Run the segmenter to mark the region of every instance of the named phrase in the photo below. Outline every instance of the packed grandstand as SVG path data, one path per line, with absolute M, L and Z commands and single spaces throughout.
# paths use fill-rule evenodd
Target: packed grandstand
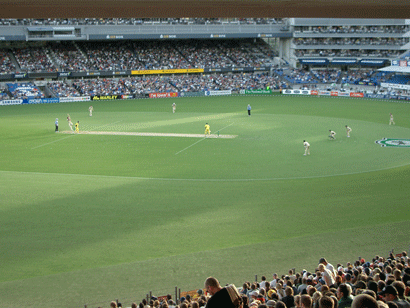
M 280 308 L 346 308 L 350 307 L 361 308 L 410 308 L 410 259 L 405 251 L 397 255 L 391 252 L 389 256 L 376 256 L 371 260 L 360 259 L 344 264 L 339 263 L 332 265 L 325 257 L 320 258 L 316 269 L 305 269 L 298 271 L 291 269 L 285 273 L 268 273 L 259 277 L 255 276 L 255 281 L 244 281 L 242 286 L 238 286 L 237 289 L 241 297 L 241 306 L 236 306 L 244 308 L 250 307 L 259 308 L 273 307 Z M 200 288 L 195 290 L 180 292 L 173 294 L 148 294 L 139 304 L 122 302 L 118 299 L 111 303 L 112 308 L 120 306 L 146 308 L 154 307 L 159 308 L 197 308 L 206 306 L 210 296 L 205 288 Z M 364 295 L 369 296 L 371 303 L 364 305 L 356 302 Z
M 339 20 L 340 26 L 331 25 L 327 19 L 201 19 L 195 18 L 167 19 L 4 19 L 0 20 L 0 35 L 4 34 L 5 26 L 11 35 L 1 37 L 0 54 L 1 104 L 26 103 L 33 99 L 58 99 L 82 97 L 91 100 L 95 97 L 115 95 L 120 98 L 133 98 L 148 97 L 153 93 L 176 93 L 180 95 L 213 91 L 226 91 L 231 95 L 251 91 L 294 89 L 328 89 L 328 96 L 332 90 L 348 91 L 381 98 L 408 99 L 410 75 L 401 71 L 379 71 L 394 61 L 407 68 L 410 26 L 403 20 L 393 21 L 380 20 L 373 26 L 372 21 Z M 128 39 L 130 28 L 146 33 L 146 39 Z M 156 31 L 163 31 L 165 26 L 182 35 L 160 35 L 155 39 Z M 96 29 L 105 29 L 103 33 L 116 33 L 124 35 L 97 35 Z M 195 35 L 187 36 L 184 32 L 197 31 Z M 253 32 L 242 34 L 244 30 Z

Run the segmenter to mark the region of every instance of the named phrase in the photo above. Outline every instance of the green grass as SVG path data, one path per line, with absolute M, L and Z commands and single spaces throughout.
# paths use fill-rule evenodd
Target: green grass
M 88 117 L 88 102 L 0 107 L 0 243 L 1 247 L 0 292 L 3 305 L 82 307 L 107 307 L 110 301 L 118 298 L 126 306 L 139 301 L 151 290 L 156 296 L 173 293 L 176 286 L 184 291 L 202 287 L 205 278 L 213 274 L 224 284 L 230 282 L 238 285 L 257 276 L 288 272 L 291 267 L 313 269 L 322 255 L 333 263 L 354 261 L 359 255 L 368 259 L 377 254 L 385 255 L 392 247 L 397 251 L 408 249 L 410 172 L 410 148 L 382 148 L 374 142 L 384 137 L 410 139 L 410 105 L 393 101 L 285 96 L 217 97 L 93 102 L 94 117 Z M 69 130 L 65 118 L 69 112 L 73 121 L 79 120 L 81 130 L 202 134 L 207 121 L 213 133 L 238 135 L 233 139 L 219 139 L 70 134 L 54 133 L 54 118 L 59 117 L 61 130 Z M 311 142 L 311 156 L 304 157 L 303 139 Z M 337 132 L 336 140 L 330 141 L 327 137 L 329 128 Z M 388 126 L 390 111 L 395 115 L 396 126 Z M 344 125 L 352 127 L 351 139 L 345 136 Z M 247 117 L 246 106 L 252 104 L 252 117 Z M 176 101 L 177 113 L 173 114 L 171 104 Z

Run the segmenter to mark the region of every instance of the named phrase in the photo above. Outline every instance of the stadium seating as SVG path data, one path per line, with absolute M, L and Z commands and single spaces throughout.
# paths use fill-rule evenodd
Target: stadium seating
M 11 93 L 13 98 L 42 98 L 46 97 L 44 95 L 34 84 L 30 83 L 7 83 L 8 91 L 10 93 Z
M 387 81 L 389 83 L 393 83 L 405 85 L 409 85 L 410 83 L 410 77 L 409 75 L 395 74 L 394 75 L 390 77 Z
M 319 308 L 319 300 L 323 297 L 328 297 L 333 303 L 331 307 L 337 307 L 347 301 L 339 291 L 346 290 L 349 294 L 345 294 L 349 299 L 349 304 L 342 307 L 357 307 L 351 301 L 362 294 L 368 294 L 383 308 L 390 307 L 388 298 L 381 295 L 387 285 L 392 286 L 397 294 L 395 303 L 399 302 L 400 307 L 410 307 L 410 259 L 405 251 L 399 254 L 390 253 L 387 257 L 376 256 L 370 260 L 360 258 L 345 264 L 339 263 L 332 265 L 324 258 L 320 258 L 318 267 L 296 272 L 292 269 L 284 273 L 266 273 L 259 279 L 255 275 L 255 281 L 250 281 L 245 278 L 242 286 L 237 289 L 242 298 L 243 308 L 254 307 L 254 308 L 281 307 L 287 308 L 300 307 L 300 296 L 304 295 L 312 300 L 312 308 Z M 160 294 L 156 295 L 151 293 L 140 302 L 139 307 L 182 308 L 189 308 L 204 307 L 211 296 L 203 288 L 180 292 L 179 298 L 173 298 L 171 294 L 165 295 Z M 111 305 L 124 305 L 115 300 Z M 323 278 L 327 275 L 333 276 L 332 280 Z
M 129 94 L 140 95 L 156 92 L 162 93 L 173 92 L 193 92 L 217 90 L 230 90 L 234 93 L 238 93 L 242 90 L 262 90 L 268 88 L 272 89 L 287 88 L 286 83 L 279 79 L 277 75 L 271 76 L 268 74 L 258 74 L 245 73 L 241 74 L 222 74 L 200 75 L 187 75 L 183 74 L 166 76 L 154 75 L 142 77 L 130 77 L 111 79 L 106 78 L 94 79 L 76 79 L 72 81 L 56 82 L 51 82 L 46 85 L 54 97 L 67 97 L 103 95 L 125 95 Z M 12 89 L 10 93 L 16 93 Z
M 69 41 L 55 42 L 50 42 L 40 48 L 27 45 L 23 48 L 14 48 L 9 51 L 0 49 L 1 60 L 0 67 L 3 73 L 11 74 L 17 72 L 54 72 L 58 71 L 69 72 L 94 71 L 149 70 L 198 68 L 210 67 L 214 68 L 233 67 L 258 67 L 271 64 L 276 53 L 262 40 L 253 41 L 249 40 L 223 40 L 219 41 L 205 40 L 188 40 L 175 42 L 153 40 L 155 41 L 137 41 L 93 42 L 82 41 L 76 42 Z M 8 55 L 10 52 L 16 60 L 17 68 Z

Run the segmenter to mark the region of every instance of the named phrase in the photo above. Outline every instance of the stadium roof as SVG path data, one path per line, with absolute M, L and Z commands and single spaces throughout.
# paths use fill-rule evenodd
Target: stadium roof
M 211 18 L 272 18 L 303 17 L 312 18 L 316 17 L 333 18 L 379 18 L 402 19 L 410 18 L 409 0 L 368 0 L 364 1 L 350 0 L 115 0 L 72 0 L 68 1 L 42 0 L 31 1 L 23 0 L 2 0 L 0 4 L 0 18 L 179 18 L 188 17 Z

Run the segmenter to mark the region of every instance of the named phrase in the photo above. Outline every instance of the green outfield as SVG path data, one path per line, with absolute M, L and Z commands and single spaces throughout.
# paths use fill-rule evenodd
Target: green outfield
M 0 107 L 0 236 L 1 258 L 0 281 L 1 307 L 24 305 L 30 307 L 108 307 L 110 301 L 118 299 L 126 306 L 139 301 L 151 291 L 158 296 L 173 293 L 176 286 L 184 291 L 201 288 L 206 277 L 214 275 L 223 283 L 240 284 L 257 276 L 285 273 L 291 268 L 313 270 L 323 255 L 333 264 L 354 261 L 359 256 L 369 259 L 377 254 L 386 255 L 393 248 L 397 251 L 408 250 L 410 225 L 410 147 L 403 146 L 410 137 L 410 105 L 402 102 L 359 99 L 285 96 L 269 96 L 242 96 L 114 101 L 93 101 L 94 111 L 92 118 L 88 116 L 89 102 L 9 106 Z M 80 134 L 65 133 L 69 130 L 66 118 L 69 112 L 73 122 L 80 121 Z M 383 138 L 405 141 L 384 147 L 374 142 Z M 212 133 L 214 138 L 203 138 L 205 122 L 210 124 Z M 310 156 L 304 156 L 303 139 L 311 143 Z M 54 118 L 59 118 L 60 133 L 54 133 Z M 336 140 L 328 140 L 329 128 L 336 132 Z M 345 125 L 352 127 L 351 138 L 346 138 Z M 389 112 L 394 114 L 395 125 L 389 125 Z M 247 116 L 247 103 L 252 105 L 252 117 Z M 177 104 L 176 114 L 172 113 L 172 102 Z

